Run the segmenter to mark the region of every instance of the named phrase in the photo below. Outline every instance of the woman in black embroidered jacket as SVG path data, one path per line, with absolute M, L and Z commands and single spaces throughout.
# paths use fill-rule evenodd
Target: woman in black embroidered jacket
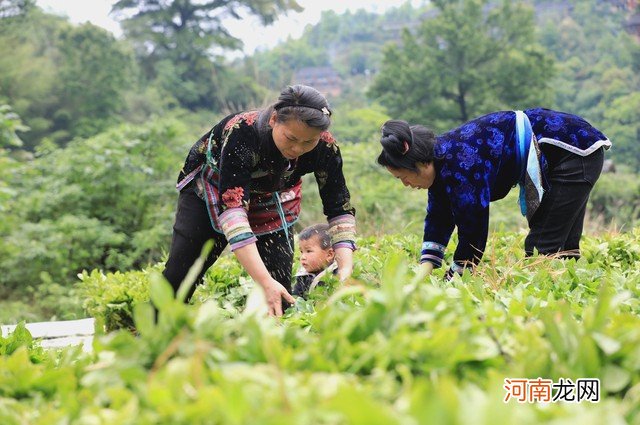
M 482 257 L 487 240 L 490 202 L 505 197 L 514 185 L 520 184 L 520 209 L 528 220 L 530 231 L 525 241 L 525 253 L 530 256 L 535 250 L 542 254 L 558 254 L 576 258 L 580 256 L 579 245 L 587 201 L 602 168 L 604 152 L 612 145 L 605 135 L 579 116 L 541 108 L 522 111 L 500 111 L 476 118 L 459 127 L 437 136 L 421 125 L 409 126 L 405 121 L 389 120 L 382 128 L 382 150 L 377 162 L 407 186 L 428 190 L 427 214 L 425 219 L 421 261 L 426 272 L 441 266 L 444 252 L 454 228 L 458 229 L 458 244 L 447 276 L 451 277 L 454 272 L 462 273 L 465 267 L 473 267 Z
M 352 252 L 355 248 L 355 211 L 350 204 L 350 196 L 342 171 L 342 159 L 336 142 L 328 131 L 331 112 L 325 98 L 313 88 L 297 84 L 284 90 L 276 103 L 263 110 L 233 114 L 223 119 L 193 145 L 178 178 L 177 187 L 180 191 L 171 249 L 163 274 L 176 291 L 207 240 L 213 239 L 214 246 L 197 281 L 198 282 L 228 244 L 251 278 L 264 289 L 270 314 L 282 315 L 282 299 L 290 303 L 295 300 L 289 295 L 293 257 L 293 237 L 289 229 L 299 216 L 301 197 L 301 175 L 314 172 L 319 189 L 324 212 L 328 219 L 340 277 L 345 278 L 352 272 Z M 192 288 L 187 299 L 194 293 Z

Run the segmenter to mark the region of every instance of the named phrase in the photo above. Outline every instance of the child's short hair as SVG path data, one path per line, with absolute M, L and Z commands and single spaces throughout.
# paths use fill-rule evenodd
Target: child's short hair
M 315 236 L 319 236 L 320 245 L 323 250 L 325 250 L 331 247 L 331 238 L 328 231 L 330 226 L 327 224 L 316 224 L 307 227 L 302 230 L 299 234 L 299 240 L 308 240 Z

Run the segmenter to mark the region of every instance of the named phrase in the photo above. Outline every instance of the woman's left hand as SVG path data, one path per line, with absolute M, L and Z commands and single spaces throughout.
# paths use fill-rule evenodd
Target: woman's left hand
M 350 277 L 353 271 L 353 251 L 348 248 L 341 247 L 335 249 L 335 259 L 338 267 L 336 272 L 340 281 L 343 282 Z
M 340 268 L 337 270 L 337 274 L 340 281 L 343 282 L 347 280 L 351 275 L 353 270 L 351 268 L 347 270 L 346 268 Z

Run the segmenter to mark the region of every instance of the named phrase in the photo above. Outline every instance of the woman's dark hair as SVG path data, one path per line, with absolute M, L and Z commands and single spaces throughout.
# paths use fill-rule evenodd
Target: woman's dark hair
M 380 142 L 382 146 L 382 151 L 377 159 L 379 165 L 396 169 L 407 169 L 417 171 L 417 163 L 431 163 L 434 159 L 434 148 L 436 141 L 435 133 L 423 126 L 419 125 L 410 126 L 406 121 L 398 120 L 389 120 L 382 125 L 382 134 Z
M 327 100 L 322 94 L 312 87 L 304 85 L 292 85 L 284 89 L 275 103 L 271 105 L 260 114 L 259 122 L 261 127 L 267 125 L 269 118 L 274 110 L 277 112 L 277 122 L 286 122 L 292 119 L 296 119 L 304 123 L 309 127 L 318 129 L 324 131 L 328 129 L 331 123 L 331 110 Z
M 310 239 L 314 237 L 314 236 L 318 236 L 321 248 L 325 250 L 331 247 L 331 237 L 329 233 L 329 224 L 315 224 L 317 225 L 312 225 L 305 228 L 299 233 L 299 240 L 305 241 Z

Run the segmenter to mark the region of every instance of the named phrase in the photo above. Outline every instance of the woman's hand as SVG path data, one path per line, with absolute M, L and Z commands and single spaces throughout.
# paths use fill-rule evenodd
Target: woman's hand
M 284 286 L 274 279 L 272 277 L 270 280 L 260 283 L 264 291 L 268 308 L 269 315 L 278 317 L 283 315 L 282 302 L 283 298 L 291 304 L 295 304 L 295 299 L 289 293 Z
M 273 316 L 282 316 L 282 298 L 293 304 L 295 300 L 284 287 L 279 282 L 272 278 L 259 254 L 255 243 L 252 243 L 233 251 L 241 264 L 255 282 L 261 286 L 264 291 L 268 307 L 269 314 Z
M 335 249 L 335 259 L 338 267 L 336 272 L 340 281 L 343 282 L 351 276 L 353 269 L 353 251 L 349 248 L 344 247 L 340 247 Z
M 418 274 L 423 278 L 429 276 L 432 272 L 434 268 L 434 264 L 430 262 L 425 262 L 421 264 L 420 265 L 417 272 L 417 274 Z

